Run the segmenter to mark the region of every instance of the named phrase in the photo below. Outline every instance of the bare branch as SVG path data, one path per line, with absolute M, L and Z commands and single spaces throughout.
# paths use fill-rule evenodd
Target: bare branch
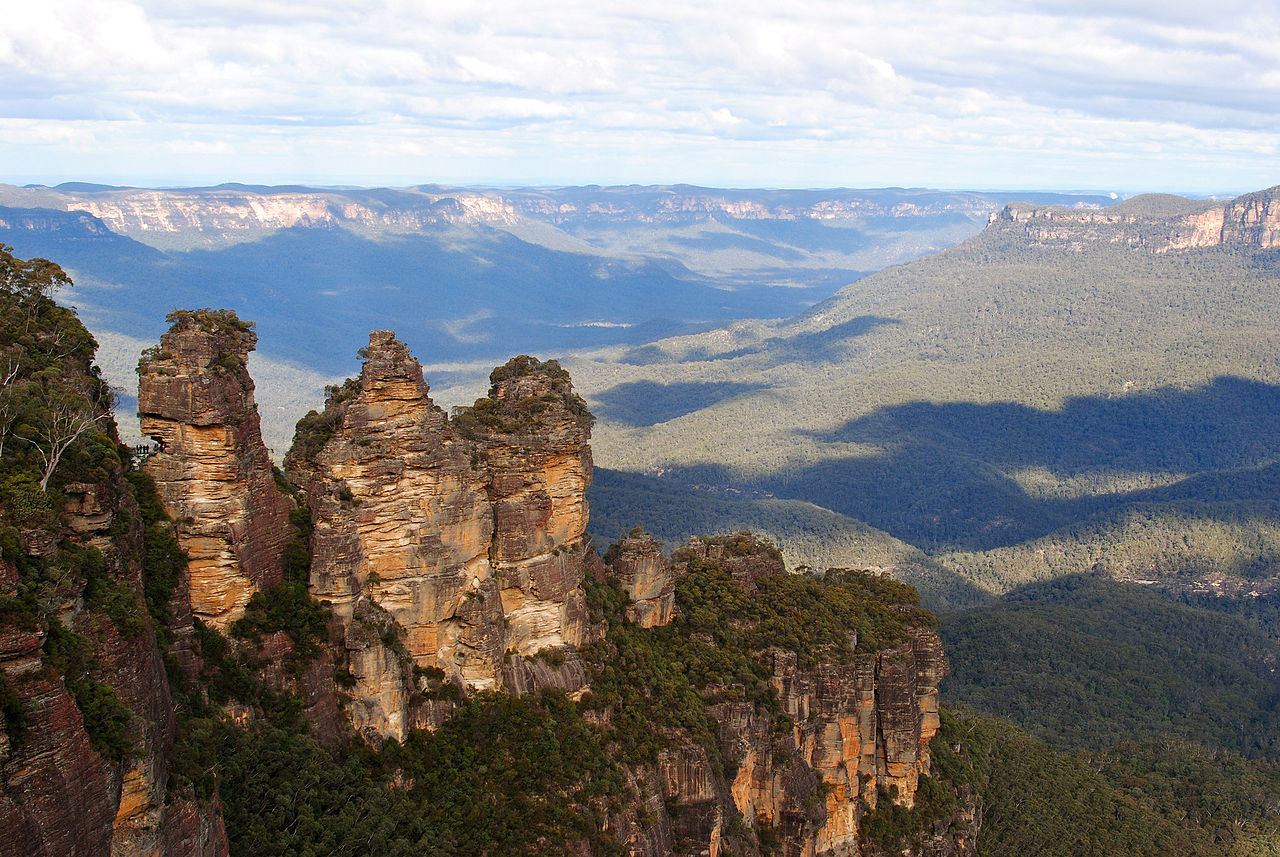
M 75 440 L 99 422 L 111 418 L 109 413 L 94 414 L 89 407 L 83 404 L 67 402 L 55 402 L 47 405 L 40 438 L 28 438 L 22 435 L 14 435 L 35 448 L 44 472 L 40 484 L 41 489 L 45 490 L 63 455 Z

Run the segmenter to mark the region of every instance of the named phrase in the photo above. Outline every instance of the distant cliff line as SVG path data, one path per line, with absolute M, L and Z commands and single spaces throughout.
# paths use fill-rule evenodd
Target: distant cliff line
M 75 184 L 56 187 L 0 187 L 0 205 L 85 212 L 102 220 L 112 231 L 122 234 L 272 230 L 299 227 L 337 227 L 408 232 L 443 224 L 478 224 L 509 226 L 525 221 L 552 223 L 671 223 L 717 216 L 741 220 L 845 220 L 956 215 L 982 218 L 1015 197 L 1011 194 L 895 188 L 803 190 L 718 189 L 685 186 L 542 188 L 525 189 L 457 188 L 428 185 L 397 189 L 339 189 L 232 185 L 183 189 L 112 188 Z M 1106 202 L 1106 197 L 1057 194 L 1029 194 L 1030 201 L 1097 207 Z
M 1246 194 L 1228 202 L 1194 201 L 1171 195 L 1155 194 L 1143 195 L 1105 209 L 1090 210 L 1012 203 L 990 219 L 997 228 L 1020 229 L 1033 243 L 1049 246 L 1065 246 L 1079 251 L 1087 245 L 1106 244 L 1145 248 L 1153 253 L 1220 246 L 1265 249 L 1280 246 L 1280 185 L 1268 189 Z

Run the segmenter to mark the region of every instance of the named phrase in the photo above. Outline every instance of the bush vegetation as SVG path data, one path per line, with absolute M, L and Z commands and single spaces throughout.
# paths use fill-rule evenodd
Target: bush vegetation
M 451 420 L 465 436 L 476 441 L 489 434 L 528 434 L 538 429 L 549 415 L 565 412 L 584 430 L 590 431 L 595 419 L 583 399 L 574 392 L 568 372 L 555 360 L 541 361 L 527 355 L 521 355 L 494 369 L 490 376 L 491 384 L 488 397 L 479 399 L 470 408 L 456 408 Z M 550 387 L 542 394 L 523 396 L 497 396 L 503 381 L 540 374 Z
M 1169 739 L 1196 742 L 1257 758 L 1280 759 L 1280 703 L 1274 671 L 1280 647 L 1267 630 L 1238 616 L 1187 604 L 1141 586 L 1115 582 L 1102 575 L 1069 577 L 1015 591 L 996 604 L 945 616 L 941 631 L 953 671 L 942 687 L 946 697 L 1010 719 L 1033 735 L 1063 750 L 1078 751 L 1109 747 L 1120 739 L 1151 741 Z
M 1280 310 L 1271 298 L 1280 284 L 1276 253 L 1215 248 L 1156 255 L 1144 248 L 1035 246 L 1014 228 L 997 226 L 960 246 L 865 278 L 807 314 L 778 323 L 753 322 L 654 345 L 662 360 L 574 362 L 577 384 L 606 417 L 593 440 L 597 460 L 633 474 L 659 474 L 662 482 L 701 489 L 681 499 L 689 516 L 733 514 L 735 525 L 774 533 L 798 557 L 791 542 L 829 539 L 842 552 L 850 536 L 832 515 L 863 522 L 932 557 L 947 573 L 916 576 L 928 604 L 964 603 L 964 579 L 995 595 L 1038 578 L 1088 571 L 1096 561 L 1168 573 L 1261 574 L 1274 565 L 1280 530 L 1275 459 L 1280 399 L 1272 333 L 1280 324 Z M 680 537 L 651 513 L 670 501 L 643 481 L 592 493 L 616 534 L 616 522 L 642 523 L 668 540 Z M 657 423 L 631 413 L 626 424 L 608 419 L 614 392 L 641 387 L 684 398 L 659 402 L 669 419 Z M 728 398 L 711 394 L 727 378 L 742 389 Z M 784 499 L 795 521 L 777 522 Z

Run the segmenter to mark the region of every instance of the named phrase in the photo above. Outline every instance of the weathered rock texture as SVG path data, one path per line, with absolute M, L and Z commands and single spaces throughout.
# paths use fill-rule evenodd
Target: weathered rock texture
M 931 627 L 912 627 L 906 640 L 885 650 L 857 653 L 849 664 L 823 659 L 813 668 L 800 667 L 795 651 L 769 650 L 770 683 L 788 720 L 780 721 L 750 701 L 710 702 L 708 712 L 718 724 L 719 760 L 704 747 L 675 737 L 659 755 L 655 781 L 647 787 L 675 812 L 650 825 L 635 824 L 627 834 L 635 850 L 645 853 L 720 854 L 724 848 L 753 850 L 752 841 L 731 830 L 730 821 L 737 815 L 773 829 L 788 856 L 861 855 L 860 834 L 863 820 L 885 793 L 902 806 L 913 806 L 921 777 L 930 773 L 929 743 L 939 728 L 939 683 L 948 670 L 939 637 Z M 662 585 L 641 584 L 637 591 L 665 590 L 682 575 L 690 557 L 718 566 L 750 588 L 757 579 L 786 573 L 776 551 L 735 551 L 734 540 L 707 543 L 695 538 L 678 553 L 684 559 L 673 567 L 653 552 L 646 535 L 624 538 L 612 560 L 612 576 L 626 587 L 639 578 L 633 570 L 643 564 L 645 579 Z M 972 853 L 973 837 L 941 836 L 938 846 L 952 853 Z M 633 607 L 640 617 L 656 615 L 652 607 Z
M 25 726 L 14 740 L 0 731 L 0 855 L 112 855 L 116 857 L 217 857 L 228 852 L 219 806 L 169 793 L 169 760 L 175 741 L 175 712 L 158 644 L 144 617 L 120 627 L 99 604 L 86 597 L 86 581 L 74 573 L 57 575 L 65 555 L 41 549 L 60 582 L 52 593 L 59 603 L 55 619 L 77 638 L 84 664 L 71 667 L 106 686 L 128 710 L 131 749 L 119 763 L 104 757 L 95 749 L 72 690 L 41 648 L 52 630 L 45 619 L 23 619 L 0 622 L 0 676 L 20 701 Z M 123 467 L 114 463 L 98 483 L 68 483 L 58 529 L 31 543 L 92 549 L 102 553 L 103 573 L 135 616 L 145 617 L 143 570 L 144 546 L 139 507 L 122 479 Z M 0 596 L 14 595 L 17 578 L 9 564 L 0 564 Z
M 504 660 L 581 642 L 587 629 L 582 591 L 587 514 L 585 492 L 591 477 L 588 416 L 558 365 L 521 357 L 494 372 L 491 396 L 452 420 L 430 400 L 420 365 L 390 331 L 373 332 L 360 379 L 332 390 L 324 413 L 304 417 L 286 464 L 289 476 L 303 489 L 313 520 L 311 588 L 315 596 L 330 603 L 345 627 L 346 648 L 356 684 L 350 709 L 356 726 L 371 735 L 403 737 L 409 727 L 433 723 L 438 706 L 410 703 L 424 695 L 423 676 L 434 670 L 478 690 L 504 687 Z
M 611 557 L 610 573 L 632 600 L 627 609 L 628 618 L 644 628 L 666 625 L 671 619 L 674 605 L 675 576 L 662 551 L 660 543 L 651 535 L 642 531 L 634 531 L 619 541 L 617 557 Z
M 281 581 L 281 554 L 291 532 L 288 517 L 289 501 L 277 488 L 261 433 L 253 385 L 246 368 L 246 358 L 257 342 L 250 326 L 228 311 L 202 311 L 173 313 L 173 327 L 161 338 L 160 348 L 146 351 L 139 366 L 140 380 L 138 400 L 142 431 L 160 444 L 160 451 L 148 459 L 144 468 L 154 477 L 167 512 L 176 521 L 178 539 L 191 558 L 185 582 L 192 614 L 222 631 L 238 618 L 252 595 Z
M 994 224 L 1021 230 L 1037 244 L 1080 250 L 1102 244 L 1142 248 L 1154 254 L 1196 248 L 1221 246 L 1265 249 L 1280 246 L 1280 190 L 1279 186 L 1242 196 L 1229 202 L 1199 202 L 1168 195 L 1143 195 L 1106 209 L 1090 210 L 1012 203 L 991 218 Z

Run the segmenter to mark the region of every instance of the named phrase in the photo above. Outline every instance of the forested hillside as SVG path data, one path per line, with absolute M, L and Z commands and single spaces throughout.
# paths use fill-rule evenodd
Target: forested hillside
M 1241 242 L 1192 247 L 1154 246 L 1152 235 L 1178 221 L 1163 206 L 1149 222 L 1143 200 L 1134 200 L 1111 223 L 1050 209 L 1034 217 L 1013 209 L 959 247 L 876 273 L 794 320 L 775 324 L 752 322 L 573 363 L 573 371 L 599 416 L 598 456 L 611 467 L 674 485 L 694 486 L 745 524 L 757 523 L 789 547 L 831 527 L 831 514 L 862 522 L 923 553 L 983 591 L 994 595 L 1031 580 L 1104 567 L 1125 578 L 1181 577 L 1184 584 L 1205 587 L 1268 577 L 1280 546 L 1277 476 L 1280 376 L 1276 332 L 1280 327 L 1280 254 L 1269 245 Z M 652 482 L 622 476 L 600 480 L 611 511 L 643 522 Z M 761 513 L 760 498 L 805 501 L 820 508 L 801 522 Z M 974 593 L 911 571 L 933 603 L 970 602 Z M 851 564 L 879 564 L 884 540 L 863 559 L 855 547 L 832 557 Z M 676 522 L 653 521 L 664 538 L 684 535 Z M 1179 216 L 1201 217 L 1198 203 Z

